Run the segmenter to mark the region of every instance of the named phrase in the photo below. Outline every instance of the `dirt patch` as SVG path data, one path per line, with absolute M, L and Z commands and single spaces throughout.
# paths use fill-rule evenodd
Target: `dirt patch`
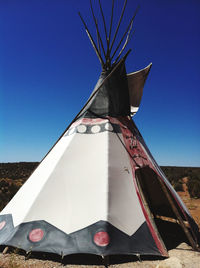
M 183 185 L 183 192 L 178 192 L 179 195 L 183 201 L 190 212 L 192 216 L 200 228 L 200 199 L 190 198 L 189 191 L 188 193 L 187 183 L 188 179 L 189 178 L 185 177 L 182 179 Z

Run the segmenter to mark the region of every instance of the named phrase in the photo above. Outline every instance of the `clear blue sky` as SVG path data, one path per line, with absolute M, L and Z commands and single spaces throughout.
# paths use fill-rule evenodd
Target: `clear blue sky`
M 91 92 L 97 80 L 101 70 L 100 65 L 87 37 L 77 13 L 80 10 L 90 29 L 94 29 L 88 0 L 0 0 L 0 162 L 40 161 L 84 104 Z M 157 161 L 161 165 L 200 166 L 200 42 L 200 0 L 128 0 L 128 8 L 121 29 L 123 30 L 138 4 L 141 5 L 134 24 L 135 34 L 129 45 L 132 51 L 127 60 L 127 72 L 132 72 L 144 67 L 152 62 L 153 66 L 146 84 L 140 110 L 134 119 L 146 142 Z M 111 0 L 101 0 L 107 18 L 109 18 Z M 124 1 L 116 0 L 118 6 L 115 10 L 115 22 Z M 94 0 L 96 9 L 98 1 Z

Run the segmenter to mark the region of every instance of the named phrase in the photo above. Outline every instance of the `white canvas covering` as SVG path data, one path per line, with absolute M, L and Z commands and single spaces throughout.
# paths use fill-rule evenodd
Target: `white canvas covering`
M 133 182 L 133 176 L 128 155 L 115 132 L 107 131 L 112 128 L 108 122 L 105 126 L 108 130 L 103 132 L 98 133 L 99 125 L 95 125 L 91 127 L 92 134 L 83 134 L 87 127 L 80 123 L 76 128 L 81 132 L 70 134 L 73 130 L 73 127 L 68 131 L 69 135 L 64 135 L 55 146 L 24 185 L 0 214 L 12 214 L 15 227 L 20 223 L 38 220 L 44 220 L 68 234 L 86 227 L 100 220 L 107 221 L 126 234 L 131 235 L 145 222 L 145 220 L 136 192 Z M 121 132 L 118 136 L 123 140 Z

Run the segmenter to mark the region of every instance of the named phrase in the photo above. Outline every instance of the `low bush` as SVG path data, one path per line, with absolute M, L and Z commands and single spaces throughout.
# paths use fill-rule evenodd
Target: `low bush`
M 192 177 L 191 179 L 190 177 L 187 183 L 188 191 L 190 195 L 191 198 L 200 198 L 200 178 L 198 177 Z
M 180 191 L 183 192 L 184 191 L 183 186 L 183 184 L 182 183 L 178 181 L 179 182 L 175 182 L 173 186 L 176 191 Z

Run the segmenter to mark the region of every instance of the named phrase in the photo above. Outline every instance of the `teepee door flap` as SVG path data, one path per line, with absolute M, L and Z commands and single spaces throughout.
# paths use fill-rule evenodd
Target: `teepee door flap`
M 136 175 L 138 186 L 141 195 L 144 200 L 144 204 L 146 208 L 149 215 L 150 220 L 153 221 L 153 224 L 158 235 L 160 237 L 158 230 L 153 219 L 159 218 L 166 221 L 173 222 L 177 222 L 182 229 L 186 237 L 190 243 L 194 250 L 198 250 L 197 246 L 188 228 L 190 226 L 189 222 L 185 218 L 178 205 L 175 201 L 172 195 L 162 179 L 149 167 L 144 167 L 136 170 Z M 163 242 L 161 238 L 162 244 Z
M 140 172 L 142 168 L 141 168 L 137 170 L 135 175 L 137 184 L 140 194 L 141 197 L 145 208 L 148 215 L 149 219 L 151 223 L 154 228 L 154 230 L 156 233 L 159 239 L 162 246 L 166 251 L 167 253 L 167 250 L 163 241 L 158 230 L 154 220 L 154 216 L 149 206 L 149 202 L 148 195 L 147 191 L 145 191 L 144 182 L 142 176 L 141 177 L 142 172 Z

